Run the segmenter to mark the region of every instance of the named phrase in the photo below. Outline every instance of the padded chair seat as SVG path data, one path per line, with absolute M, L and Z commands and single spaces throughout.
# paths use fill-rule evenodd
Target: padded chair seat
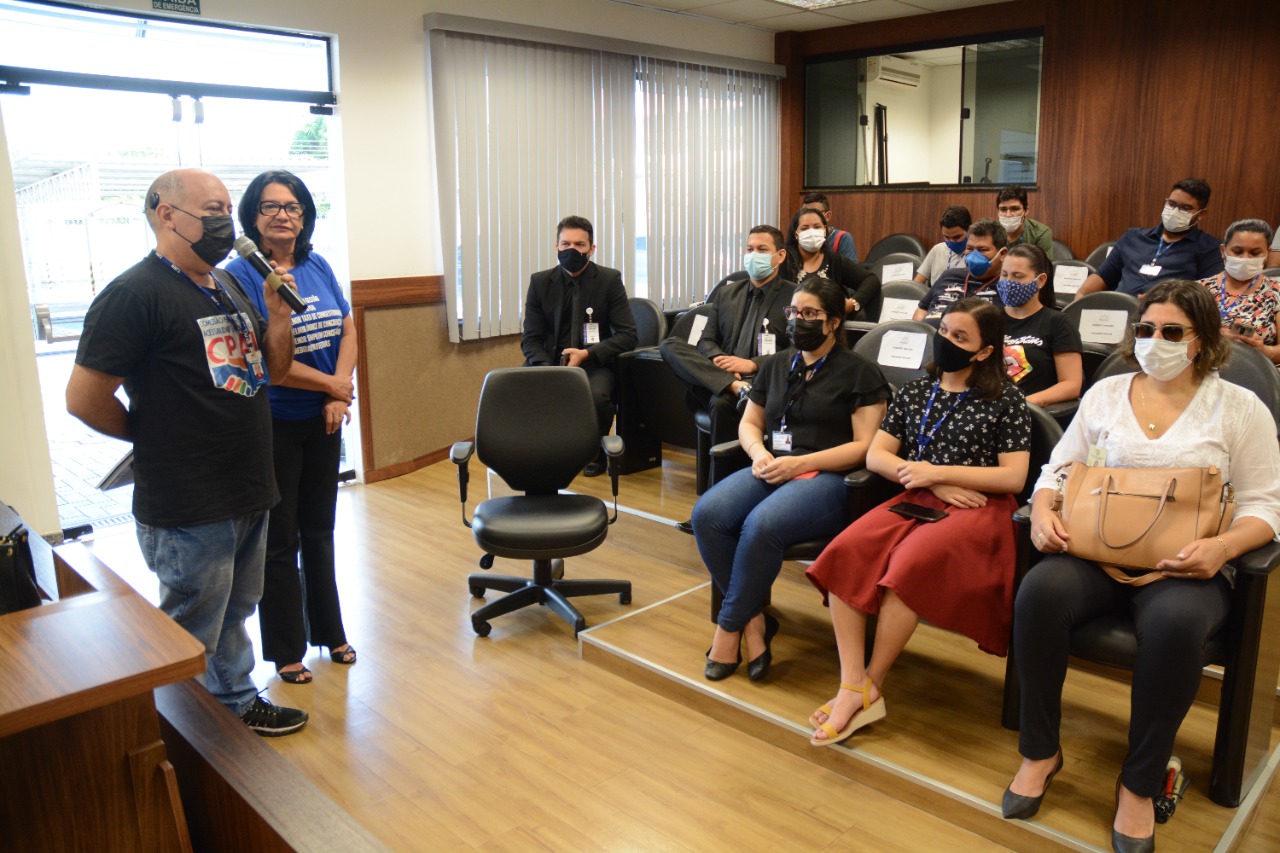
M 606 505 L 594 496 L 557 494 L 532 496 L 526 495 L 494 498 L 484 501 L 477 507 L 472 520 L 474 539 L 488 553 L 499 557 L 537 560 L 576 556 L 592 550 L 605 540 L 608 528 Z
M 1137 642 L 1132 619 L 1126 614 L 1113 613 L 1097 617 L 1073 630 L 1071 634 L 1070 645 L 1072 653 L 1087 660 L 1124 669 L 1131 669 L 1137 653 Z M 1221 663 L 1226 659 L 1227 651 L 1225 632 L 1220 632 L 1208 640 L 1206 661 L 1210 663 Z

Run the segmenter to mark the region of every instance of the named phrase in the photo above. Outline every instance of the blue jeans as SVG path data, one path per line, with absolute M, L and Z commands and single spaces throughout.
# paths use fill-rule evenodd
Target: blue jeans
M 725 597 L 717 621 L 722 630 L 740 632 L 749 620 L 762 610 L 765 596 L 779 573 L 785 549 L 793 543 L 835 535 L 843 528 L 847 489 L 842 475 L 825 471 L 810 479 L 792 480 L 775 487 L 755 478 L 749 468 L 737 471 L 705 493 L 693 508 L 692 523 L 698 548 L 713 580 Z
M 163 528 L 137 523 L 137 534 L 144 559 L 159 580 L 161 597 L 160 609 L 206 646 L 205 687 L 238 717 L 250 707 L 258 690 L 250 677 L 255 664 L 254 652 L 245 624 L 261 597 L 268 513 L 258 512 L 218 522 L 187 527 Z

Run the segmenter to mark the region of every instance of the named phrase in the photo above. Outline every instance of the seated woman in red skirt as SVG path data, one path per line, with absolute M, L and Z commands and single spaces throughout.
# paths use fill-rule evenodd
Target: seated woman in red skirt
M 826 746 L 842 741 L 858 729 L 885 716 L 883 681 L 922 617 L 943 628 L 970 636 L 988 653 L 1004 655 L 1008 649 L 1015 563 L 1014 496 L 1024 487 L 1029 466 L 1031 421 L 1023 395 L 1007 379 L 1002 360 L 1004 329 L 1002 310 L 981 299 L 968 297 L 953 304 L 942 317 L 928 376 L 908 383 L 894 399 L 867 455 L 867 468 L 904 486 L 907 490 L 856 520 L 825 549 L 806 574 L 829 604 L 841 662 L 841 685 L 836 697 L 812 714 L 813 745 Z M 892 511 L 900 503 L 947 513 L 931 524 Z M 867 614 L 878 614 L 872 659 L 866 664 L 865 629 Z

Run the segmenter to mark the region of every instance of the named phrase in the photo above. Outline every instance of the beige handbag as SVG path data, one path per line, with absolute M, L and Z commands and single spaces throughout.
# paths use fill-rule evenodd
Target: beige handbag
M 1164 578 L 1160 572 L 1152 571 L 1160 560 L 1174 557 L 1183 547 L 1194 540 L 1217 537 L 1230 526 L 1235 506 L 1234 487 L 1229 483 L 1224 484 L 1218 467 L 1177 469 L 1089 467 L 1078 460 L 1060 468 L 1055 506 L 1069 534 L 1067 554 L 1097 562 L 1115 581 L 1133 585 L 1144 585 Z M 1129 574 L 1136 570 L 1149 570 L 1142 574 Z

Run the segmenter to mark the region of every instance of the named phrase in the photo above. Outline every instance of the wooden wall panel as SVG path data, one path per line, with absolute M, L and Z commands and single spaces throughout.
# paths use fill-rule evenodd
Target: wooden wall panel
M 1031 197 L 1032 216 L 1043 221 L 1080 256 L 1131 227 L 1157 224 L 1160 204 L 1173 181 L 1190 176 L 1206 178 L 1214 191 L 1204 228 L 1219 235 L 1233 219 L 1257 215 L 1275 224 L 1280 214 L 1280 148 L 1270 127 L 1275 81 L 1280 80 L 1280 29 L 1273 0 L 1245 0 L 1215 9 L 1191 0 L 1045 0 L 1005 4 L 806 33 L 781 34 L 776 59 L 787 66 L 788 78 L 782 89 L 782 218 L 791 215 L 803 194 L 803 60 L 805 56 L 889 48 L 917 39 L 926 41 L 1043 25 L 1045 42 L 1040 127 L 1040 184 Z M 993 191 L 956 190 L 831 192 L 834 221 L 854 234 L 861 253 L 887 232 L 906 231 L 936 243 L 938 217 L 946 204 L 965 203 L 976 216 L 994 214 Z

